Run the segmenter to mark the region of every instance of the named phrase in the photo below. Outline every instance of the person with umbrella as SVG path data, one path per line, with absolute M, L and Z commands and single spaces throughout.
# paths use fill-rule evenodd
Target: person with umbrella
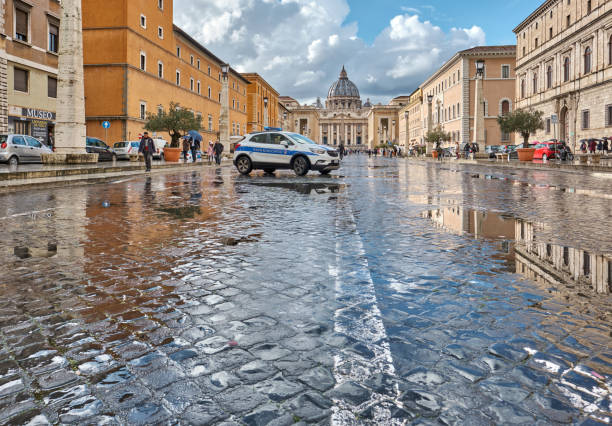
M 192 155 L 193 162 L 197 162 L 197 151 L 200 150 L 201 143 L 203 139 L 201 135 L 197 131 L 193 130 L 190 130 L 186 136 L 190 141 L 190 147 Z
M 221 165 L 221 159 L 222 153 L 224 149 L 223 145 L 220 141 L 220 135 L 221 134 L 217 133 L 217 139 L 213 147 L 213 149 L 215 156 L 215 161 L 217 165 Z

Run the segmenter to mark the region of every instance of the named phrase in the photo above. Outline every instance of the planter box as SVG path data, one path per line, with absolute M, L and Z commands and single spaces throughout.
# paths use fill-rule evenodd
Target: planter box
M 591 164 L 600 164 L 601 155 L 592 155 L 591 158 Z
M 577 158 L 579 158 L 579 163 L 582 164 L 587 164 L 588 160 L 588 157 L 585 155 L 581 155 Z
M 179 162 L 182 151 L 181 148 L 175 148 L 165 147 L 164 150 L 164 158 L 166 162 Z
M 535 152 L 535 148 L 520 148 L 518 149 L 517 149 L 519 160 L 522 162 L 529 162 L 533 161 L 533 159 Z
M 432 158 L 437 159 L 438 157 L 438 153 L 437 151 L 433 151 L 432 154 Z

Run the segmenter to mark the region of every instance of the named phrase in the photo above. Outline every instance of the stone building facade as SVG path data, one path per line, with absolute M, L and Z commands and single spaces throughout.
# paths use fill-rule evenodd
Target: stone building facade
M 101 125 L 104 120 L 111 123 L 107 143 L 126 140 L 135 140 L 144 130 L 147 114 L 167 109 L 171 101 L 179 103 L 181 107 L 191 111 L 202 118 L 202 133 L 206 142 L 214 140 L 220 127 L 223 75 L 220 67 L 224 62 L 173 23 L 173 0 L 142 1 L 120 0 L 108 0 L 102 5 L 99 0 L 82 0 L 83 19 L 84 60 L 87 134 L 105 139 L 105 132 Z M 227 123 L 230 135 L 246 134 L 247 128 L 247 87 L 250 82 L 230 67 L 228 78 L 229 87 L 227 101 L 229 112 Z M 168 140 L 169 135 L 159 135 Z
M 44 143 L 49 143 L 54 134 L 56 115 L 60 6 L 59 1 L 41 0 L 5 0 L 1 2 L 3 7 L 4 49 L 0 49 L 0 77 L 7 76 L 0 85 L 0 123 L 0 127 L 9 132 L 30 135 Z
M 513 30 L 517 39 L 517 58 L 516 107 L 544 111 L 545 128 L 531 136 L 532 141 L 540 141 L 555 138 L 566 141 L 575 150 L 581 139 L 611 136 L 612 129 L 612 0 L 547 0 Z
M 480 46 L 458 52 L 420 86 L 423 98 L 422 111 L 423 122 L 421 131 L 424 136 L 430 130 L 439 126 L 452 137 L 442 146 L 453 146 L 456 142 L 463 143 L 474 141 L 474 127 L 476 76 L 476 60 L 485 60 L 485 71 L 483 81 L 483 88 L 485 119 L 485 145 L 514 144 L 514 135 L 502 134 L 497 121 L 498 116 L 513 109 L 514 98 L 515 60 L 516 50 L 515 46 Z M 429 105 L 429 96 L 433 98 Z M 431 112 L 431 122 L 428 120 Z
M 368 148 L 375 148 L 382 145 L 401 145 L 400 130 L 400 112 L 409 102 L 409 96 L 400 96 L 395 98 L 387 105 L 373 105 L 368 112 Z
M 0 133 L 8 133 L 8 87 L 7 83 L 8 73 L 8 64 L 6 48 L 6 37 L 0 37 Z M 0 0 L 0 34 L 5 34 L 5 12 L 6 0 Z
M 279 104 L 279 93 L 257 73 L 242 73 L 242 76 L 250 82 L 247 88 L 247 111 L 248 115 L 247 128 L 247 133 L 263 131 L 265 127 L 280 127 L 279 112 L 278 114 Z

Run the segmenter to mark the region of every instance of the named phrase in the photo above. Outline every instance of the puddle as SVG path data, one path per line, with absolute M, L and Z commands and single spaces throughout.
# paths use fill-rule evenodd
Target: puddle
M 458 235 L 468 235 L 478 239 L 487 240 L 494 243 L 497 253 L 513 263 L 512 272 L 516 272 L 535 282 L 542 282 L 555 287 L 590 287 L 594 292 L 606 294 L 612 292 L 612 256 L 593 252 L 584 249 L 560 245 L 545 241 L 540 241 L 547 227 L 545 223 L 533 223 L 502 213 L 473 210 L 456 206 L 424 211 L 421 216 L 432 221 L 437 227 Z
M 323 194 L 338 193 L 345 189 L 345 185 L 332 183 L 320 182 L 278 182 L 271 180 L 263 180 L 259 181 L 242 182 L 247 184 L 250 186 L 254 186 L 285 189 L 297 192 L 301 194 L 308 195 L 313 193 L 318 194 Z

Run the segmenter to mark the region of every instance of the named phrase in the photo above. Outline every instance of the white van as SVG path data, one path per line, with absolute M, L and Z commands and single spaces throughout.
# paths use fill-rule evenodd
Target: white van
M 153 154 L 153 159 L 163 159 L 164 153 L 163 155 L 164 148 L 167 144 L 167 141 L 163 139 L 159 138 L 153 138 L 153 140 L 155 147 L 156 148 L 154 153 Z

